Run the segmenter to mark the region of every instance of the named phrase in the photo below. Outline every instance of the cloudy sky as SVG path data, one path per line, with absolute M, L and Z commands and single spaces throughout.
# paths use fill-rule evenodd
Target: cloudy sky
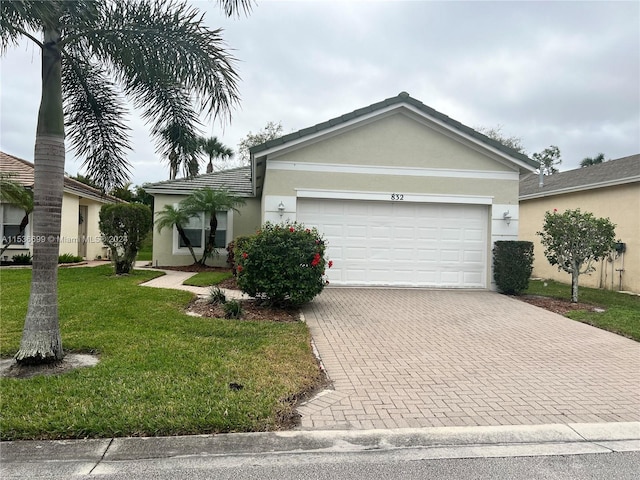
M 228 125 L 208 121 L 202 133 L 216 136 L 233 149 L 249 131 L 257 132 L 269 121 L 282 122 L 285 133 L 301 129 L 407 91 L 416 99 L 471 127 L 501 127 L 504 135 L 520 137 L 528 155 L 555 144 L 562 150 L 562 170 L 576 168 L 584 157 L 603 152 L 608 159 L 640 153 L 640 2 L 540 2 L 324 1 L 260 1 L 248 17 L 225 19 L 214 1 L 196 0 L 191 2 L 205 12 L 208 25 L 224 28 L 224 36 L 239 63 L 241 104 Z M 8 51 L 1 63 L 1 150 L 32 161 L 36 118 L 40 93 L 38 52 L 26 44 Z M 156 153 L 146 125 L 134 114 L 130 117 L 134 150 L 129 154 L 134 185 L 168 179 L 168 166 Z M 80 170 L 81 161 L 69 153 L 65 170 L 73 175 Z

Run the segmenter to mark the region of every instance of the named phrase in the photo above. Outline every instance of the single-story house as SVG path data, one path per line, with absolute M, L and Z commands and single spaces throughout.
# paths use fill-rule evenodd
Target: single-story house
M 176 204 L 200 186 L 225 187 L 248 200 L 239 212 L 225 212 L 220 220 L 219 255 L 213 260 L 223 265 L 227 255 L 222 247 L 237 236 L 255 233 L 263 222 L 296 221 L 318 229 L 327 240 L 327 256 L 335 265 L 328 272 L 331 285 L 377 285 L 476 288 L 491 288 L 491 251 L 494 240 L 518 239 L 518 191 L 520 174 L 536 170 L 536 162 L 435 110 L 403 92 L 396 96 L 251 148 L 250 166 L 189 179 L 169 180 L 144 187 L 155 197 L 155 214 L 167 204 Z M 153 265 L 187 265 L 193 261 L 174 230 L 154 234 Z M 200 232 L 197 248 L 201 249 L 208 224 L 207 218 L 197 218 L 188 229 Z
M 605 259 L 598 263 L 596 271 L 588 275 L 580 275 L 579 283 L 584 286 L 629 291 L 640 293 L 640 153 L 595 165 L 545 176 L 541 180 L 537 174 L 524 175 L 520 182 L 520 216 L 519 231 L 520 239 L 534 242 L 534 276 L 570 283 L 570 275 L 550 265 L 544 254 L 544 249 L 536 232 L 542 230 L 545 211 L 560 211 L 579 208 L 584 212 L 589 212 L 598 217 L 608 217 L 616 226 L 616 238 L 625 245 Z
M 100 240 L 99 219 L 99 211 L 103 204 L 120 202 L 117 198 L 104 194 L 99 190 L 65 176 L 62 208 L 60 240 L 60 254 L 70 254 L 88 259 L 107 258 L 108 250 Z M 34 164 L 28 161 L 0 151 L 0 172 L 11 175 L 11 179 L 29 189 L 33 189 L 34 181 Z M 8 237 L 18 235 L 20 222 L 24 216 L 24 210 L 8 203 L 0 203 L 0 228 L 3 240 Z M 13 244 L 4 252 L 2 260 L 8 261 L 18 254 L 32 253 L 31 232 L 31 221 L 27 226 L 21 243 Z
M 251 148 L 251 161 L 248 167 L 186 179 L 161 182 L 144 188 L 155 197 L 155 214 L 167 204 L 176 204 L 193 190 L 203 186 L 224 186 L 248 200 L 238 213 L 229 211 L 221 222 L 225 238 L 220 237 L 220 247 L 237 236 L 254 233 L 263 222 L 297 221 L 320 230 L 327 242 L 327 258 L 333 260 L 335 266 L 327 272 L 332 285 L 372 285 L 491 288 L 492 242 L 503 239 L 517 239 L 519 216 L 518 200 L 520 175 L 537 169 L 536 162 L 431 108 L 404 92 L 396 96 Z M 155 265 L 184 265 L 193 262 L 174 230 L 154 234 L 153 261 Z M 207 219 L 200 218 L 190 228 L 201 229 L 204 240 Z M 217 261 L 223 264 L 227 254 L 221 249 Z

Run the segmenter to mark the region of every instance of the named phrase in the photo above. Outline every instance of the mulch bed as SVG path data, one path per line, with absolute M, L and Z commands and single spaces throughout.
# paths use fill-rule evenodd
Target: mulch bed
M 257 321 L 286 322 L 296 322 L 300 320 L 300 313 L 298 309 L 286 309 L 269 307 L 262 305 L 256 300 L 251 299 L 249 300 L 241 300 L 239 301 L 242 306 L 242 312 L 240 320 Z M 203 317 L 212 318 L 224 318 L 225 314 L 222 305 L 215 305 L 208 303 L 208 299 L 197 299 L 188 306 L 187 310 L 192 313 Z
M 546 297 L 534 295 L 521 295 L 512 297 L 525 302 L 545 309 L 558 314 L 565 315 L 571 311 L 579 310 L 594 311 L 604 311 L 604 308 L 599 306 L 585 303 L 573 303 L 569 300 Z

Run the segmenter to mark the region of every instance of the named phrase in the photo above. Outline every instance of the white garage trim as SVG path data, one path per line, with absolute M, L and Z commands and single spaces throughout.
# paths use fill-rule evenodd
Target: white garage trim
M 334 262 L 334 267 L 327 271 L 331 284 L 338 285 L 418 286 L 456 288 L 487 288 L 489 208 L 484 204 L 460 204 L 404 202 L 308 198 L 299 198 L 297 204 L 297 220 L 308 226 L 317 228 L 327 241 L 327 258 Z
M 270 160 L 267 164 L 267 170 L 279 170 L 326 173 L 368 174 L 379 175 L 425 177 L 466 178 L 500 180 L 519 180 L 519 173 L 515 171 L 511 172 L 500 171 L 443 169 L 431 168 L 386 166 L 370 166 L 347 164 L 301 162 Z
M 358 200 L 389 201 L 413 203 L 445 203 L 458 204 L 491 205 L 493 202 L 493 196 L 448 195 L 422 194 L 399 192 L 375 192 L 353 191 L 334 190 L 310 189 L 296 189 L 297 197 L 302 198 L 337 199 Z M 401 198 L 396 196 L 401 194 Z

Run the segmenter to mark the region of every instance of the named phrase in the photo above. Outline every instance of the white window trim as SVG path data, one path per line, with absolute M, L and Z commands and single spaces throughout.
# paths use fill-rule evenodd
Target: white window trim
M 5 254 L 10 251 L 19 250 L 30 250 L 31 246 L 30 238 L 31 234 L 31 214 L 29 217 L 29 222 L 25 228 L 23 235 L 25 236 L 25 244 L 13 244 L 9 246 L 5 252 Z M 18 208 L 11 204 L 5 203 L 0 203 L 0 244 L 3 248 L 6 245 L 2 242 L 2 238 L 4 234 L 4 208 L 8 206 Z M 7 224 L 10 225 L 16 225 L 14 224 Z
M 226 213 L 227 219 L 226 217 L 227 224 L 225 238 L 225 248 L 216 248 L 215 251 L 217 254 L 221 254 L 226 251 L 226 246 L 233 238 L 233 210 L 225 211 L 219 211 L 216 213 Z M 180 256 L 184 255 L 189 256 L 192 255 L 187 247 L 179 247 L 179 236 L 176 226 L 173 227 L 172 254 L 175 255 Z M 193 250 L 196 256 L 202 255 L 206 241 L 204 234 L 205 230 L 204 211 L 201 214 L 203 225 L 201 233 L 202 237 L 201 241 L 202 247 L 194 247 Z M 174 203 L 174 207 L 178 208 L 178 205 Z

